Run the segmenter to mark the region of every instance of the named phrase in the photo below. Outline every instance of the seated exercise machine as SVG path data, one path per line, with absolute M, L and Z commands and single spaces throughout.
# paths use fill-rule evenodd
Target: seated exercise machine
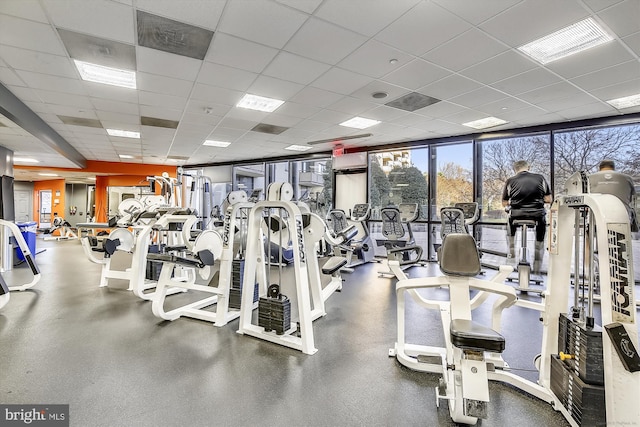
M 513 225 L 520 229 L 520 255 L 517 266 L 517 280 L 519 285 L 516 289 L 522 292 L 533 292 L 542 293 L 544 289 L 540 288 L 531 288 L 529 284 L 542 285 L 542 280 L 539 275 L 541 262 L 544 252 L 544 246 L 542 242 L 535 242 L 535 252 L 534 269 L 535 275 L 532 277 L 532 269 L 529 261 L 527 236 L 530 229 L 535 230 L 537 223 L 535 220 L 514 220 Z M 512 281 L 512 278 L 507 278 L 507 280 Z
M 20 285 L 9 286 L 2 275 L 0 273 L 0 309 L 6 305 L 10 299 L 10 291 L 24 291 L 32 288 L 41 280 L 41 274 L 33 255 L 18 226 L 14 223 L 6 220 L 0 219 L 0 227 L 5 228 L 1 231 L 5 233 L 7 228 L 13 236 L 17 244 L 23 259 L 25 260 L 31 271 L 32 277 L 31 281 Z
M 440 262 L 447 276 L 399 281 L 396 286 L 398 306 L 398 336 L 395 348 L 390 351 L 400 363 L 414 370 L 444 374 L 441 385 L 436 388 L 436 398 L 449 400 L 449 412 L 456 423 L 473 424 L 480 418 L 488 416 L 486 382 L 492 380 L 506 382 L 550 404 L 563 415 L 572 426 L 615 425 L 634 425 L 640 417 L 640 405 L 636 404 L 640 391 L 640 357 L 638 353 L 637 325 L 634 301 L 633 270 L 628 217 L 622 203 L 613 196 L 580 194 L 558 197 L 553 203 L 550 214 L 550 264 L 547 288 L 542 294 L 543 302 L 515 301 L 515 288 L 500 283 L 495 285 L 478 279 L 454 276 L 450 273 L 473 275 L 479 269 L 478 264 L 469 265 L 475 242 L 454 243 L 453 264 L 449 266 L 449 244 L 452 234 L 445 238 Z M 534 360 L 539 372 L 536 384 L 513 374 L 499 354 L 503 341 L 499 336 L 500 312 L 510 304 L 540 310 L 543 328 L 541 352 Z M 574 309 L 566 315 L 571 273 L 571 255 L 594 246 L 591 242 L 579 245 L 582 214 L 575 213 L 589 210 L 588 218 L 598 227 L 593 235 L 587 232 L 587 240 L 594 236 L 601 247 L 609 247 L 598 259 L 601 272 L 602 300 L 600 315 L 603 327 L 595 327 L 591 311 L 593 307 L 590 300 L 587 316 L 577 307 L 579 286 L 575 288 Z M 440 311 L 446 345 L 442 348 L 406 343 L 407 324 L 405 302 L 407 295 L 422 307 Z M 468 314 L 492 293 L 498 291 L 501 295 L 493 305 L 491 324 L 493 330 L 468 328 L 474 324 L 454 320 L 469 320 Z M 430 300 L 418 292 L 445 284 L 450 288 L 450 301 Z M 501 272 L 491 282 L 502 282 L 513 268 L 501 265 Z M 481 290 L 472 299 L 468 292 L 469 287 Z M 484 359 L 479 365 L 473 364 L 478 359 Z
M 44 240 L 47 241 L 56 240 L 54 241 L 77 239 L 78 237 L 76 233 L 71 229 L 71 224 L 62 217 L 56 216 L 52 222 L 53 227 L 47 230 L 45 234 L 51 234 L 56 231 L 60 231 L 58 236 L 45 237 Z
M 190 258 L 179 257 L 169 254 L 149 254 L 148 259 L 162 261 L 163 265 L 157 287 L 153 297 L 152 310 L 156 317 L 172 321 L 180 317 L 188 317 L 211 322 L 218 327 L 225 325 L 239 316 L 239 307 L 232 307 L 230 297 L 235 285 L 234 281 L 236 275 L 241 275 L 244 263 L 244 237 L 246 237 L 246 222 L 249 210 L 254 204 L 247 201 L 247 195 L 243 190 L 228 193 L 225 202 L 224 222 L 221 231 L 206 230 L 198 235 L 191 251 L 194 257 Z M 199 291 L 210 295 L 202 299 L 165 312 L 164 306 L 169 289 L 178 289 Z M 177 279 L 172 275 L 177 264 L 192 268 L 199 273 L 201 278 L 209 281 L 207 286 L 195 283 L 195 276 L 189 272 L 186 279 Z M 218 284 L 213 283 L 215 270 L 214 261 L 218 261 Z M 215 311 L 206 309 L 216 304 Z M 238 283 L 238 301 L 240 288 L 241 283 Z
M 306 227 L 310 237 L 305 239 L 305 221 L 297 205 L 291 201 L 293 194 L 293 189 L 289 183 L 277 182 L 269 185 L 266 200 L 256 203 L 249 213 L 247 235 L 246 259 L 251 261 L 244 264 L 244 271 L 240 319 L 238 333 L 250 336 L 301 351 L 306 354 L 313 354 L 317 351 L 315 347 L 312 322 L 325 314 L 323 301 L 330 292 L 318 289 L 319 280 L 310 280 L 309 268 L 317 259 L 314 244 L 311 248 L 306 244 L 317 239 L 324 231 L 317 219 L 311 216 Z M 293 286 L 295 295 L 291 295 L 291 300 L 281 293 L 283 265 L 278 265 L 278 283 L 271 283 L 271 269 L 266 259 L 264 240 L 270 237 L 263 235 L 264 230 L 261 225 L 264 221 L 263 216 L 276 215 L 284 221 L 289 231 L 293 250 Z M 259 291 L 258 314 L 257 319 L 253 316 L 254 306 L 254 285 L 257 281 Z M 340 269 L 339 262 L 326 271 L 334 273 Z M 272 228 L 267 228 L 267 234 Z
M 337 209 L 330 210 L 326 217 L 327 227 L 327 240 L 332 247 L 335 256 L 344 256 L 347 260 L 347 264 L 343 270 L 348 272 L 350 268 L 373 261 L 375 256 L 373 244 L 366 221 L 368 220 L 371 212 L 370 204 L 365 203 L 354 205 L 349 218 L 343 210 Z M 358 235 L 363 236 L 358 239 Z
M 416 244 L 411 225 L 419 216 L 419 208 L 417 203 L 403 203 L 395 207 L 386 207 L 381 209 L 382 227 L 382 233 L 385 239 L 380 239 L 376 241 L 378 246 L 383 246 L 386 248 L 389 271 L 379 273 L 380 277 L 389 276 L 395 276 L 399 281 L 407 278 L 404 270 L 416 266 L 423 266 L 427 264 L 422 259 L 423 250 L 421 246 Z

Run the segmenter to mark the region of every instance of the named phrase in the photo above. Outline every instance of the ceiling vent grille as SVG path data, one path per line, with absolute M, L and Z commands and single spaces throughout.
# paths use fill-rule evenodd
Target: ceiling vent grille
M 439 99 L 433 98 L 416 92 L 412 92 L 408 94 L 387 103 L 385 105 L 407 111 L 412 112 L 425 107 L 436 103 L 441 101 Z
M 278 135 L 290 128 L 279 126 L 264 123 L 260 123 L 250 130 L 252 130 L 252 131 L 270 134 L 277 135 Z
M 138 10 L 137 13 L 137 27 L 138 45 L 192 58 L 203 60 L 206 54 L 212 39 L 214 32 L 162 17 Z
M 168 120 L 156 118 L 141 116 L 141 125 L 156 127 L 168 128 L 173 129 L 177 129 L 179 123 L 178 121 Z
M 99 120 L 95 119 L 82 118 L 78 117 L 74 117 L 58 115 L 57 117 L 65 124 L 70 125 L 89 127 L 98 128 L 103 128 L 102 124 Z

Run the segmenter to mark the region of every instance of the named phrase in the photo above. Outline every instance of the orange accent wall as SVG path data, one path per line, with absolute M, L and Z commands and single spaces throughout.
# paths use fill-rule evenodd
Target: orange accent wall
M 84 172 L 96 174 L 96 189 L 95 193 L 96 213 L 96 222 L 106 222 L 108 213 L 107 196 L 107 186 L 133 186 L 148 185 L 147 176 L 159 176 L 163 173 L 168 173 L 170 177 L 177 177 L 177 168 L 172 166 L 114 162 L 108 162 L 88 160 L 87 167 L 83 169 L 71 168 L 47 168 L 32 166 L 13 165 L 15 169 L 35 170 Z M 33 204 L 34 208 L 33 217 L 39 224 L 39 190 L 52 189 L 52 200 L 59 199 L 60 203 L 52 207 L 52 215 L 57 212 L 59 216 L 64 217 L 65 207 L 65 179 L 34 182 Z M 60 196 L 55 196 L 55 191 L 60 191 Z
M 33 201 L 33 218 L 38 224 L 38 228 L 40 225 L 40 207 L 39 192 L 45 190 L 51 190 L 52 195 L 51 198 L 52 202 L 51 211 L 51 222 L 53 222 L 54 214 L 64 217 L 65 207 L 65 179 L 57 179 L 55 180 L 50 180 L 34 182 Z M 60 203 L 53 203 L 57 198 Z M 60 192 L 58 197 L 55 192 Z

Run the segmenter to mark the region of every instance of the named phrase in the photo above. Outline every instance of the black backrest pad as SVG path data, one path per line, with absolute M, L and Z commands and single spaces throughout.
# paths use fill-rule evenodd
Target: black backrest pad
M 466 233 L 451 233 L 444 238 L 441 249 L 439 261 L 442 272 L 449 275 L 466 276 L 473 277 L 480 273 L 481 268 L 479 256 L 475 240 L 472 236 Z

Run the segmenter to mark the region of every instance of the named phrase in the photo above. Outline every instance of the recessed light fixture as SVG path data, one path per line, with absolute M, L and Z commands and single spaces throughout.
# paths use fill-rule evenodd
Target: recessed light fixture
M 123 137 L 140 139 L 140 132 L 133 131 L 129 131 L 117 129 L 106 129 L 107 133 L 111 136 Z
M 118 156 L 122 159 L 133 159 L 134 157 L 135 156 L 125 154 L 121 154 Z
M 58 175 L 54 173 L 39 173 L 38 175 L 42 176 L 57 177 Z
M 14 162 L 27 163 L 39 163 L 39 161 L 35 159 L 31 158 L 19 157 L 14 157 L 13 160 Z
M 462 125 L 476 129 L 484 129 L 492 127 L 501 125 L 507 123 L 507 121 L 494 117 L 489 117 L 477 120 L 465 123 Z
M 302 151 L 300 152 L 306 151 L 312 148 L 312 147 L 307 146 L 295 145 L 291 145 L 287 147 L 285 147 L 286 150 L 297 151 Z
M 359 117 L 355 117 L 340 124 L 340 126 L 351 127 L 351 128 L 364 129 L 376 125 L 380 123 L 380 121 Z
M 239 102 L 236 106 L 237 107 L 261 111 L 266 112 L 272 112 L 285 102 L 284 101 L 250 94 L 246 94 Z
M 606 33 L 592 18 L 588 18 L 572 25 L 524 45 L 517 49 L 519 50 L 542 64 L 546 64 L 607 42 L 613 40 L 613 37 Z
M 227 147 L 232 143 L 228 142 L 212 140 L 207 140 L 202 144 L 206 146 L 218 147 L 222 148 Z
M 83 80 L 122 87 L 136 89 L 136 75 L 134 71 L 120 69 L 108 67 L 76 60 L 73 60 Z
M 623 109 L 632 107 L 640 105 L 640 94 L 637 94 L 605 101 L 617 109 Z

